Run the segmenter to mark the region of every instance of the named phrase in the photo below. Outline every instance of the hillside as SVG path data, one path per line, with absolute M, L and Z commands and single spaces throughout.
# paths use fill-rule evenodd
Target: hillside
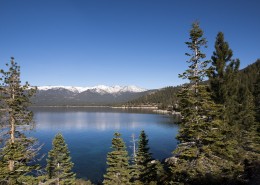
M 256 82 L 258 74 L 259 76 L 260 74 L 260 59 L 257 60 L 257 61 L 252 64 L 251 64 L 245 68 L 241 70 L 240 71 L 239 79 L 241 84 L 242 84 L 246 86 L 248 86 L 249 89 L 252 93 L 254 90 L 254 85 Z
M 130 101 L 126 103 L 127 106 L 131 106 L 148 105 L 154 105 L 161 109 L 167 109 L 173 107 L 177 102 L 177 92 L 180 90 L 181 86 L 175 86 L 177 87 L 169 86 L 159 90 L 153 91 L 137 99 Z
M 131 101 L 129 101 L 124 105 L 130 106 L 151 105 L 158 106 L 159 109 L 170 109 L 171 107 L 175 108 L 175 106 L 178 100 L 177 95 L 178 91 L 180 90 L 181 86 L 175 86 L 177 87 L 170 86 L 166 87 L 159 90 L 153 91 L 143 96 Z M 259 75 L 260 71 L 260 59 L 257 60 L 257 61 L 243 69 L 240 70 L 239 80 L 241 85 L 248 86 L 249 89 L 252 93 L 254 90 L 254 84 L 256 83 L 257 75 Z

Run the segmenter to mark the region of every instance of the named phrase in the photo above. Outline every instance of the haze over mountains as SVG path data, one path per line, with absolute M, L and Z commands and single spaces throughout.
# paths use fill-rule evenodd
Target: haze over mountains
M 94 105 L 92 106 L 99 105 L 110 105 L 118 103 L 122 103 L 128 101 L 138 98 L 144 95 L 150 91 L 143 88 L 140 88 L 136 86 L 111 86 L 99 85 L 92 87 L 85 87 L 63 86 L 39 86 L 35 97 L 32 98 L 32 101 L 35 106 L 87 106 Z

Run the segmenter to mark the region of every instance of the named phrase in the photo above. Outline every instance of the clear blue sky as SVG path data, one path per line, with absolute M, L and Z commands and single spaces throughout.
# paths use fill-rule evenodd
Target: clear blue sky
M 209 59 L 212 54 L 216 35 L 220 31 L 224 32 L 225 37 L 234 53 L 234 58 L 240 58 L 242 68 L 256 61 L 260 56 L 260 0 L 254 0 L 148 0 L 0 0 L 0 67 L 2 68 L 12 55 L 21 66 L 23 81 L 28 81 L 32 85 L 58 85 L 91 86 L 100 84 L 109 85 L 135 85 L 149 89 L 181 84 L 182 80 L 178 78 L 178 74 L 183 72 L 188 66 L 185 61 L 189 59 L 183 54 L 188 51 L 184 42 L 188 41 L 190 28 L 193 21 L 198 20 L 208 41 L 208 49 L 204 51 Z

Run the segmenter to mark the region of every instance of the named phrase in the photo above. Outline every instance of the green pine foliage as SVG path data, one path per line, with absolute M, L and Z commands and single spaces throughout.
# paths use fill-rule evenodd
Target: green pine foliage
M 238 164 L 244 164 L 244 169 L 249 169 L 248 164 L 251 164 L 258 160 L 259 156 L 259 135 L 257 135 L 257 124 L 255 120 L 256 116 L 255 99 L 257 96 L 254 90 L 256 86 L 253 85 L 257 83 L 256 76 L 260 66 L 260 61 L 257 62 L 240 71 L 239 70 L 240 61 L 238 59 L 234 60 L 232 58 L 232 51 L 229 47 L 227 42 L 224 41 L 224 34 L 220 32 L 217 36 L 215 44 L 215 50 L 212 57 L 212 70 L 210 74 L 210 85 L 215 103 L 221 104 L 222 108 L 222 114 L 221 121 L 227 123 L 226 126 L 230 130 L 226 135 L 229 141 L 233 141 L 231 147 L 239 153 L 232 155 L 232 157 L 228 160 Z M 233 171 L 233 175 L 237 177 L 240 181 L 244 182 L 248 181 L 249 177 L 243 178 L 243 169 L 241 169 L 241 165 L 239 165 L 240 167 Z
M 259 145 L 260 141 L 260 61 L 259 58 L 256 62 L 248 66 L 240 71 L 238 76 L 239 84 L 239 92 L 238 97 L 240 104 L 240 112 L 239 116 L 240 118 L 238 122 L 242 130 L 242 133 L 248 133 L 248 136 L 242 135 L 245 137 L 251 140 L 250 144 L 245 143 L 242 147 L 248 150 L 250 145 L 251 150 L 253 148 L 256 154 L 260 155 L 260 149 Z M 249 161 L 250 164 L 253 161 Z M 254 115 L 254 120 L 253 118 Z M 252 159 L 255 160 L 257 159 Z
M 135 163 L 132 165 L 136 165 L 136 168 L 138 172 L 138 177 L 136 178 L 144 184 L 148 184 L 152 182 L 156 182 L 158 180 L 157 177 L 157 172 L 156 167 L 157 161 L 152 161 L 152 155 L 149 151 L 150 149 L 148 145 L 149 139 L 148 141 L 147 136 L 144 131 L 145 130 L 142 130 L 139 137 L 138 145 L 138 149 L 136 154 Z
M 130 181 L 131 176 L 130 175 L 129 157 L 126 148 L 125 144 L 121 137 L 121 133 L 116 132 L 113 139 L 112 140 L 112 151 L 108 153 L 107 158 L 107 163 L 108 167 L 107 168 L 105 176 L 104 174 L 104 179 L 103 184 L 106 185 L 122 185 L 122 184 L 126 185 L 131 184 Z
M 59 184 L 69 185 L 74 184 L 75 184 L 75 175 L 72 171 L 73 165 L 74 165 L 71 161 L 70 153 L 63 137 L 62 134 L 58 133 L 53 140 L 52 144 L 52 148 L 49 152 L 48 154 L 46 170 L 48 175 L 48 179 L 50 180 L 54 180 L 54 182 L 59 182 Z
M 2 152 L 3 156 L 2 157 L 2 161 L 0 164 L 0 170 L 1 170 L 0 174 L 0 178 L 2 183 L 5 182 L 9 184 L 21 184 L 27 182 L 25 177 L 27 174 L 35 169 L 35 165 L 29 165 L 28 162 L 28 156 L 31 155 L 26 146 L 24 146 L 24 142 L 20 141 L 19 142 L 11 143 L 7 143 L 3 149 Z M 13 171 L 10 171 L 9 161 L 14 161 Z
M 24 131 L 28 129 L 32 129 L 33 125 L 33 116 L 32 112 L 27 109 L 30 104 L 30 98 L 35 94 L 35 88 L 31 88 L 27 82 L 23 85 L 21 85 L 20 74 L 20 66 L 15 62 L 12 56 L 10 63 L 6 64 L 8 70 L 0 70 L 1 76 L 0 92 L 1 96 L 0 102 L 1 108 L 1 119 L 6 121 L 2 121 L 1 123 L 4 128 L 1 135 L 5 135 L 8 137 L 2 138 L 3 146 L 0 151 L 0 177 L 1 181 L 10 184 L 16 184 L 25 183 L 20 179 L 24 179 L 23 176 L 26 176 L 38 168 L 37 165 L 32 165 L 37 154 L 38 148 L 35 147 L 36 141 L 34 138 L 28 138 L 24 135 Z
M 233 54 L 232 50 L 229 48 L 229 44 L 224 40 L 224 35 L 222 32 L 218 32 L 215 44 L 215 51 L 213 52 L 213 56 L 211 57 L 212 61 L 212 70 L 210 76 L 210 82 L 211 88 L 213 95 L 214 101 L 217 103 L 223 103 L 225 99 L 224 95 L 225 95 L 224 89 L 225 89 L 224 85 L 225 85 L 224 77 L 226 76 L 226 69 L 227 65 L 231 62 Z
M 174 181 L 192 184 L 206 184 L 209 182 L 218 184 L 224 181 L 224 179 L 233 179 L 233 175 L 237 170 L 241 170 L 242 167 L 233 162 L 234 156 L 238 156 L 238 151 L 233 147 L 238 145 L 237 141 L 228 137 L 231 135 L 232 131 L 228 124 L 219 119 L 220 110 L 219 106 L 212 101 L 210 92 L 206 86 L 202 85 L 198 87 L 198 93 L 195 95 L 193 90 L 184 89 L 180 95 L 181 99 L 180 102 L 183 118 L 182 122 L 180 126 L 179 134 L 177 137 L 180 143 L 174 153 L 177 159 L 176 163 L 172 168 L 172 172 L 174 177 Z
M 241 137 L 240 140 L 241 148 L 243 148 L 243 156 L 240 158 L 244 165 L 244 169 L 243 178 L 245 182 L 249 184 L 253 184 L 260 181 L 260 152 L 260 131 L 259 126 L 260 124 L 258 118 L 259 114 L 257 106 L 259 106 L 259 95 L 258 91 L 259 91 L 258 87 L 260 78 L 256 76 L 256 82 L 252 81 L 249 75 L 242 80 L 242 77 L 240 80 L 247 83 L 240 84 L 240 92 L 239 96 L 241 105 L 239 114 L 240 118 L 239 127 L 240 125 L 240 132 L 239 136 Z M 254 85 L 252 89 L 253 92 L 250 91 L 250 85 Z M 260 71 L 260 67 L 255 69 Z
M 210 71 L 207 67 L 209 61 L 204 60 L 206 56 L 201 49 L 206 48 L 206 40 L 203 36 L 203 32 L 200 28 L 198 23 L 194 23 L 190 32 L 190 42 L 185 42 L 192 53 L 185 54 L 190 57 L 189 63 L 189 67 L 183 74 L 179 75 L 181 78 L 190 80 L 189 84 L 183 86 L 183 87 L 179 94 L 180 101 L 179 106 L 183 117 L 178 136 L 177 137 L 180 143 L 174 152 L 176 159 L 175 164 L 171 167 L 173 176 L 172 183 L 195 184 L 219 183 L 223 181 L 223 177 L 227 178 L 230 174 L 229 172 L 237 166 L 228 160 L 234 156 L 236 152 L 232 146 L 234 140 L 228 141 L 224 135 L 230 132 L 224 123 L 219 119 L 221 107 L 213 102 L 211 93 L 208 86 L 201 83 Z
M 131 107 L 132 106 L 139 106 L 144 105 L 149 106 L 158 106 L 159 109 L 169 109 L 176 108 L 175 106 L 177 103 L 178 97 L 177 99 L 177 94 L 179 90 L 182 87 L 178 86 L 175 87 L 169 86 L 156 91 L 152 91 L 152 92 L 139 98 L 138 99 L 127 102 L 126 105 L 127 106 Z
M 253 84 L 253 93 L 254 97 L 255 111 L 255 117 L 256 121 L 260 124 L 260 60 L 258 60 L 259 65 L 258 72 L 256 72 L 256 79 L 255 77 L 256 81 Z M 258 132 L 260 133 L 260 125 L 259 128 Z
M 240 107 L 239 105 L 240 111 L 239 109 L 240 124 L 242 128 L 240 129 L 245 130 L 249 130 L 253 125 L 255 121 L 254 109 L 255 107 L 254 102 L 254 98 L 252 94 L 248 88 L 248 87 L 240 85 L 239 93 L 240 99 Z
M 259 147 L 260 143 L 260 66 L 259 69 L 258 75 L 256 79 L 257 79 L 254 87 L 254 98 L 255 112 L 255 116 L 256 126 L 255 124 L 256 134 L 255 143 L 258 143 L 257 152 L 260 156 L 260 145 Z M 260 165 L 260 162 L 259 163 Z
M 239 68 L 240 62 L 237 58 L 236 60 L 232 60 L 230 64 L 226 67 L 226 74 L 223 80 L 224 80 L 224 95 L 223 100 L 224 98 L 223 109 L 223 114 L 225 121 L 226 121 L 231 125 L 235 125 L 237 120 L 239 120 L 239 115 L 238 117 L 239 109 L 239 100 L 238 96 L 239 90 L 239 82 L 238 78 L 239 74 Z
M 240 83 L 246 86 L 247 86 L 250 91 L 250 92 L 254 92 L 255 86 L 256 83 L 260 83 L 258 82 L 259 77 L 258 77 L 260 69 L 260 59 L 258 59 L 252 64 L 243 69 L 239 72 L 239 76 L 238 76 Z M 256 94 L 253 95 L 256 96 Z
M 240 62 L 238 59 L 232 60 L 233 52 L 229 47 L 229 43 L 225 41 L 223 32 L 218 32 L 215 43 L 215 50 L 212 57 L 211 56 L 212 62 L 212 66 L 210 71 L 209 76 L 210 87 L 212 92 L 212 96 L 215 103 L 223 105 L 223 116 L 227 122 L 231 123 L 232 122 L 239 119 L 237 115 L 239 111 L 238 106 L 239 108 L 239 102 L 237 96 L 239 88 L 238 73 Z

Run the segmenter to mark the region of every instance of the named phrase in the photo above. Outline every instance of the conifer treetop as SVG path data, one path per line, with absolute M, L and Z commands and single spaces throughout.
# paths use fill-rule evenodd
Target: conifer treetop
M 204 79 L 204 78 L 208 73 L 208 69 L 206 69 L 207 65 L 210 61 L 206 60 L 202 60 L 207 56 L 201 51 L 202 48 L 206 48 L 207 46 L 207 42 L 205 38 L 203 36 L 203 32 L 201 28 L 200 29 L 199 24 L 198 22 L 194 22 L 190 31 L 190 36 L 189 40 L 191 41 L 185 42 L 185 43 L 191 51 L 191 53 L 185 53 L 185 55 L 190 57 L 190 60 L 186 61 L 190 64 L 185 72 L 181 74 L 179 74 L 179 77 L 185 79 L 189 79 L 192 83 L 197 85 L 198 83 Z

